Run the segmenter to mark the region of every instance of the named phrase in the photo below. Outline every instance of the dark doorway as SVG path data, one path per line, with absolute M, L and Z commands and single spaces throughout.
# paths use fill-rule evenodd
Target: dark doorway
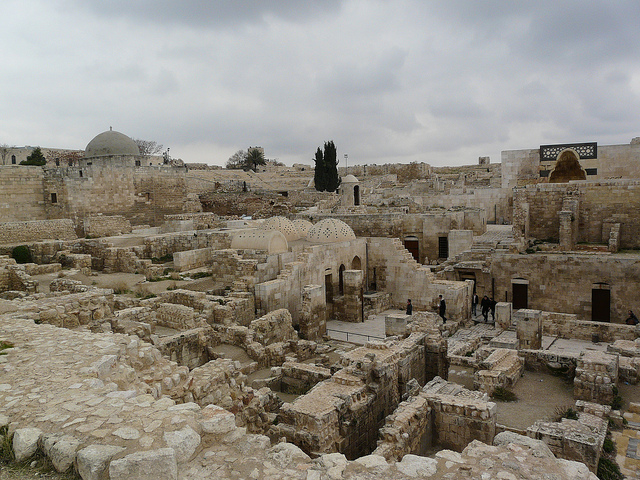
M 352 261 L 351 268 L 353 270 L 361 270 L 361 261 L 359 257 L 357 256 L 355 256 Z
M 448 237 L 444 236 L 446 237 L 439 237 L 438 242 L 438 257 L 440 258 L 447 259 L 449 255 L 448 246 Z
M 413 236 L 409 236 L 404 238 L 404 245 L 406 249 L 410 252 L 415 260 L 420 264 L 419 245 L 419 241 L 417 237 Z
M 326 303 L 329 304 L 333 303 L 333 293 L 332 278 L 332 274 L 328 273 L 330 274 L 325 274 L 325 287 Z
M 607 284 L 603 284 L 592 289 L 592 321 L 606 322 L 610 322 L 610 291 Z
M 514 310 L 521 309 L 528 309 L 528 284 L 524 283 L 512 283 L 512 306 Z
M 354 204 L 355 206 L 359 206 L 360 204 L 360 197 L 359 186 L 357 185 L 355 186 L 354 187 Z
M 473 293 L 476 293 L 476 279 L 475 272 L 459 272 L 459 280 L 462 281 L 468 280 L 472 280 L 474 283 Z
M 344 265 L 342 263 L 339 268 L 339 295 L 344 295 L 344 282 L 343 273 L 346 269 Z

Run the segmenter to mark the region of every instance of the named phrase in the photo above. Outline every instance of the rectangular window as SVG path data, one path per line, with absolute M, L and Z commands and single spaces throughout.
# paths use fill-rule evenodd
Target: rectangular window
M 540 177 L 548 177 L 550 173 L 550 171 L 548 170 L 541 170 L 540 173 Z
M 585 169 L 586 175 L 597 175 L 597 168 L 587 168 Z
M 57 202 L 57 193 L 51 193 L 51 202 L 52 204 L 56 204 Z

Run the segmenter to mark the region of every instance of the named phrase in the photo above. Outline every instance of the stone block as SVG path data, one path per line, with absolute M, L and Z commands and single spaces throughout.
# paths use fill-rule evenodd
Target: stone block
M 412 316 L 404 314 L 392 314 L 385 317 L 385 336 L 403 336 L 407 334 L 407 325 Z
M 108 471 L 109 463 L 114 456 L 125 450 L 125 448 L 111 445 L 92 445 L 78 451 L 76 455 L 78 472 L 80 476 L 83 480 L 108 480 Z
M 157 450 L 138 452 L 128 455 L 118 460 L 112 461 L 109 467 L 109 478 L 112 480 L 177 480 L 177 464 L 175 452 L 172 448 L 165 448 Z
M 21 462 L 30 458 L 37 451 L 39 438 L 42 434 L 42 430 L 35 428 L 25 428 L 21 429 L 17 429 L 14 433 L 13 440 L 13 449 L 16 461 L 17 462 Z

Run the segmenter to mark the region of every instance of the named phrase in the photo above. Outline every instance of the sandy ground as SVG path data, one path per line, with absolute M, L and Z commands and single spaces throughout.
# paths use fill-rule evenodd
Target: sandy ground
M 518 396 L 518 402 L 497 402 L 497 423 L 520 429 L 525 429 L 531 425 L 537 420 L 553 420 L 557 407 L 571 406 L 575 404 L 573 396 L 573 382 L 567 383 L 563 378 L 537 372 L 525 371 L 524 375 L 511 390 Z

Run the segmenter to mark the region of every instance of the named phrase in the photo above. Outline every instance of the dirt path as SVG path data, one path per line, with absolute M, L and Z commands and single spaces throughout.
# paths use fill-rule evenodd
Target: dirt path
M 531 425 L 537 420 L 550 420 L 554 417 L 556 409 L 559 407 L 575 405 L 575 401 L 573 397 L 573 383 L 568 383 L 562 378 L 536 372 L 525 371 L 524 376 L 519 379 L 515 387 L 511 389 L 518 396 L 518 402 L 497 402 L 497 423 L 520 429 L 525 429 Z

